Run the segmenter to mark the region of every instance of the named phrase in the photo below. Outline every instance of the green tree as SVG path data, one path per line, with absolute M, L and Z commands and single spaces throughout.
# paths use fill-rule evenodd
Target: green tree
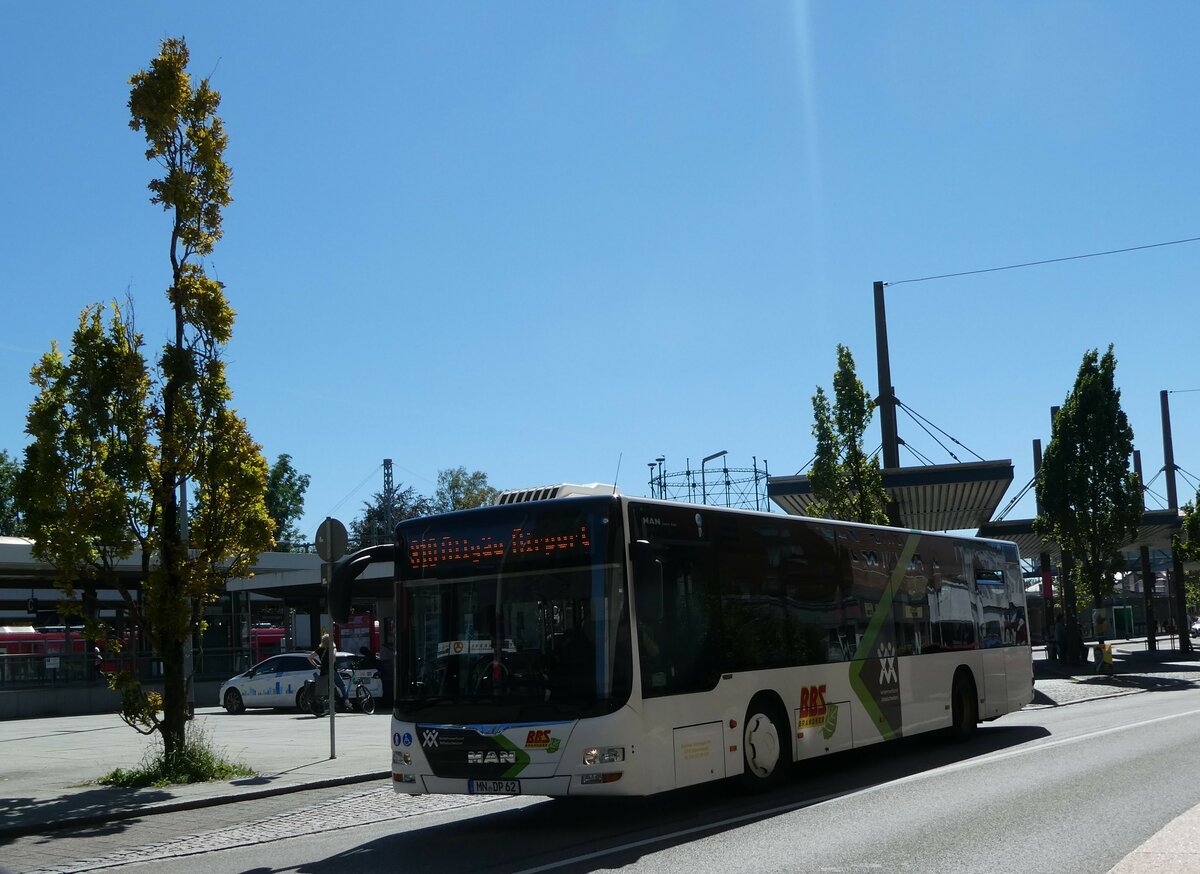
M 35 556 L 58 568 L 58 586 L 64 595 L 60 610 L 83 617 L 92 640 L 105 636 L 79 596 L 76 583 L 82 584 L 86 601 L 98 582 L 120 591 L 133 610 L 139 606 L 115 572 L 117 564 L 141 548 L 144 570 L 148 573 L 147 557 L 153 549 L 150 529 L 155 509 L 150 486 L 149 408 L 150 383 L 140 337 L 132 325 L 131 307 L 113 303 L 110 318 L 100 303 L 84 309 L 72 337 L 70 357 L 64 358 L 55 343 L 30 372 L 37 393 L 27 416 L 26 431 L 31 437 L 17 486 Z
M 21 468 L 19 462 L 11 457 L 6 450 L 0 450 L 0 536 L 22 536 L 24 531 L 22 515 L 18 509 L 17 488 L 17 479 Z
M 441 513 L 478 507 L 493 503 L 499 491 L 489 485 L 486 473 L 479 471 L 468 473 L 465 467 L 446 469 L 439 472 L 437 488 L 432 501 L 432 512 Z
M 364 502 L 362 515 L 351 522 L 348 533 L 350 539 L 357 548 L 391 542 L 393 535 L 392 529 L 395 524 L 406 519 L 428 515 L 433 512 L 429 499 L 417 492 L 413 486 L 403 487 L 393 487 L 389 492 L 385 490 L 374 495 L 371 501 Z
M 293 543 L 303 541 L 303 536 L 294 525 L 303 513 L 305 493 L 311 481 L 311 476 L 296 471 L 291 462 L 293 458 L 288 454 L 280 454 L 268 474 L 265 499 L 268 511 L 274 523 L 273 538 L 279 551 L 290 551 Z
M 160 734 L 166 763 L 185 758 L 187 709 L 184 647 L 201 627 L 204 608 L 218 599 L 228 579 L 247 575 L 261 551 L 271 548 L 271 521 L 264 501 L 268 465 L 242 419 L 232 410 L 222 353 L 232 334 L 234 315 L 220 283 L 207 276 L 202 263 L 221 236 L 222 209 L 230 203 L 230 171 L 223 158 L 228 139 L 216 111 L 221 99 L 205 79 L 195 85 L 187 69 L 190 54 L 183 39 L 165 39 L 151 66 L 130 78 L 130 128 L 146 136 L 146 158 L 160 166 L 163 175 L 150 181 L 151 201 L 170 215 L 171 227 L 166 252 L 172 272 L 167 294 L 175 329 L 152 369 L 147 367 L 131 318 L 117 306 L 106 330 L 100 307 L 85 309 L 68 361 L 54 347 L 32 371 L 38 391 L 26 424 L 33 441 L 27 449 L 21 489 L 30 501 L 27 520 L 41 557 L 57 566 L 65 592 L 71 597 L 73 578 L 92 578 L 115 560 L 139 550 L 144 571 L 139 602 L 125 595 L 130 614 L 163 663 L 162 698 L 146 693 L 131 675 L 121 676 L 122 716 L 141 731 Z
M 1035 532 L 1058 545 L 1074 561 L 1073 582 L 1090 596 L 1094 607 L 1101 607 L 1115 587 L 1115 573 L 1126 566 L 1120 550 L 1136 537 L 1143 511 L 1140 479 L 1130 466 L 1133 449 L 1133 431 L 1120 404 L 1120 393 L 1114 381 L 1116 362 L 1111 344 L 1102 357 L 1095 348 L 1085 353 L 1073 388 L 1054 419 L 1051 438 L 1037 476 L 1037 495 L 1043 511 L 1034 522 Z M 1064 597 L 1069 630 L 1079 605 Z
M 837 348 L 838 366 L 833 379 L 833 404 L 819 385 L 812 399 L 814 415 L 812 432 L 816 442 L 816 456 L 808 476 L 814 499 L 810 509 L 814 516 L 866 523 L 887 524 L 887 494 L 883 487 L 878 459 L 864 453 L 863 436 L 872 418 L 876 405 L 857 376 L 853 356 L 848 348 L 840 344 Z
M 1200 489 L 1193 500 L 1184 505 L 1181 531 L 1173 535 L 1173 546 L 1178 552 L 1181 559 L 1185 561 L 1200 561 Z M 1189 610 L 1194 615 L 1200 611 L 1200 572 L 1190 571 L 1185 573 L 1185 588 L 1187 595 L 1186 599 Z
M 1172 536 L 1173 547 L 1179 552 L 1181 558 L 1186 561 L 1200 560 L 1200 490 L 1198 490 L 1194 500 L 1184 505 L 1183 510 L 1183 517 L 1180 531 Z

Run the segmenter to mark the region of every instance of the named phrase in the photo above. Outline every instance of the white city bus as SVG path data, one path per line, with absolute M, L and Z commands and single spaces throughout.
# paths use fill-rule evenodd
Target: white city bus
M 371 561 L 394 560 L 398 641 L 391 740 L 393 784 L 397 792 L 568 795 L 646 795 L 712 780 L 737 778 L 752 788 L 766 788 L 785 778 L 793 762 L 932 730 L 965 740 L 980 722 L 1017 710 L 1032 700 L 1032 664 L 1017 547 L 1012 543 L 622 496 L 610 488 L 605 493 L 510 503 L 402 522 L 391 547 L 374 547 L 345 558 L 335 571 L 329 599 L 335 620 L 346 613 L 354 577 Z

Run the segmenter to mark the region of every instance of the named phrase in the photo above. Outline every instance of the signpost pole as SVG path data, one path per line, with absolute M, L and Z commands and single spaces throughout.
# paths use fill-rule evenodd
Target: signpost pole
M 327 650 L 326 655 L 329 661 L 328 709 L 330 742 L 330 759 L 336 759 L 335 717 L 336 713 L 336 655 L 335 628 L 331 617 Z M 332 563 L 325 562 L 327 587 L 332 574 Z
M 323 562 L 321 570 L 322 580 L 327 592 L 331 582 L 334 563 L 345 554 L 348 546 L 348 538 L 346 529 L 343 523 L 331 517 L 327 517 L 319 527 L 315 543 L 318 554 Z M 329 676 L 328 699 L 330 741 L 330 759 L 336 759 L 336 743 L 335 722 L 337 698 L 336 693 L 336 645 L 332 615 L 330 615 L 329 639 L 326 656 L 329 660 Z M 327 596 L 327 609 L 329 601 Z

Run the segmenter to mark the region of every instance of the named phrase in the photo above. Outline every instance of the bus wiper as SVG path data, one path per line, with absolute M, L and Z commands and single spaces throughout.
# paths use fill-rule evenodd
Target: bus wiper
M 451 703 L 456 704 L 467 704 L 474 703 L 478 700 L 468 696 L 441 695 L 425 697 L 414 699 L 403 699 L 397 702 L 397 709 L 409 712 L 418 711 L 434 705 Z
M 537 702 L 521 707 L 518 713 L 518 719 L 532 718 L 548 712 L 552 716 L 569 718 L 575 721 L 583 717 L 578 707 L 572 707 L 552 702 Z

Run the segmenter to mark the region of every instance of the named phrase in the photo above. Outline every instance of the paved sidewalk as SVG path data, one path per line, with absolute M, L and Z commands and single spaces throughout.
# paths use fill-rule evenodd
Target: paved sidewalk
M 1180 690 L 1200 687 L 1200 660 L 1195 653 L 1184 656 L 1174 649 L 1165 649 L 1165 642 L 1160 641 L 1158 651 L 1147 651 L 1145 638 L 1113 641 L 1113 671 L 1111 675 L 1096 672 L 1090 646 L 1088 650 L 1089 662 L 1074 666 L 1059 661 L 1046 659 L 1044 647 L 1034 647 L 1035 691 L 1033 706 L 1057 706 L 1098 698 L 1138 692 Z
M 390 774 L 389 746 L 390 714 L 338 714 L 335 731 L 336 759 L 330 759 L 329 719 L 294 712 L 252 711 L 232 716 L 215 707 L 198 709 L 194 723 L 228 759 L 246 764 L 259 776 L 202 784 L 133 790 L 99 786 L 93 781 L 116 768 L 138 766 L 151 747 L 152 739 L 139 735 L 113 714 L 0 722 L 0 845 L 11 837 L 70 826 L 91 824 L 313 788 L 385 778 Z

